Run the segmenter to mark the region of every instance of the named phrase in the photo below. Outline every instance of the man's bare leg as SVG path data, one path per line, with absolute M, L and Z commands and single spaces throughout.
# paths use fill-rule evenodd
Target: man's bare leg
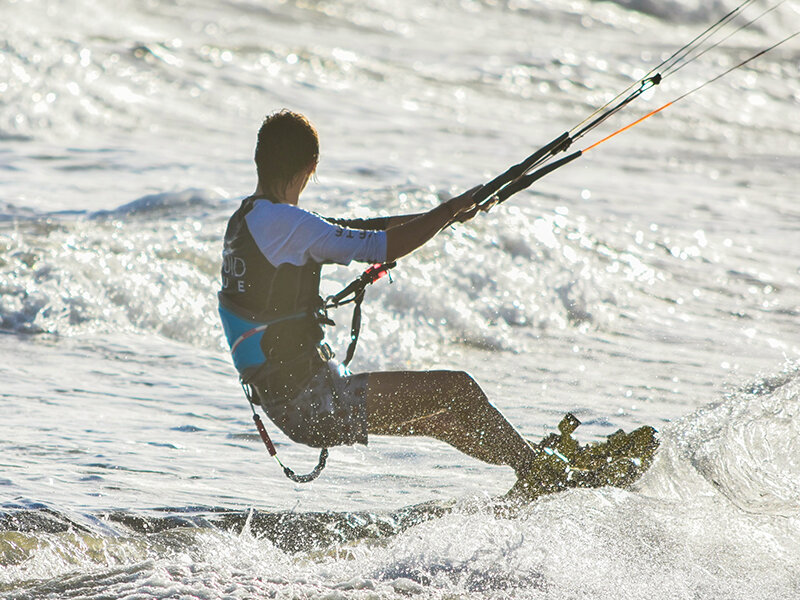
M 478 385 L 467 373 L 459 371 L 425 371 L 421 372 L 400 371 L 396 372 L 376 372 L 369 375 L 367 390 L 367 416 L 369 433 L 378 435 L 427 436 L 443 441 L 470 456 L 488 463 L 511 466 L 519 476 L 525 474 L 536 457 L 535 451 L 491 403 Z

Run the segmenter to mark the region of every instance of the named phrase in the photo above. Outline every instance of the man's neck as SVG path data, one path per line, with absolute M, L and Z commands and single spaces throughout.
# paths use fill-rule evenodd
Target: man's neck
M 299 186 L 289 186 L 282 195 L 276 194 L 266 194 L 260 182 L 255 191 L 254 195 L 259 196 L 267 197 L 274 202 L 295 205 L 297 205 L 299 201 L 299 196 L 302 189 L 299 189 Z

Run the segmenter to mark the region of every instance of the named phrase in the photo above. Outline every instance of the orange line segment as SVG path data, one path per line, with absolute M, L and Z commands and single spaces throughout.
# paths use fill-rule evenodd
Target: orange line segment
M 666 104 L 654 110 L 635 121 L 620 129 L 595 143 L 583 150 L 582 152 L 585 153 L 604 142 L 636 125 L 648 118 L 672 105 L 674 101 Z

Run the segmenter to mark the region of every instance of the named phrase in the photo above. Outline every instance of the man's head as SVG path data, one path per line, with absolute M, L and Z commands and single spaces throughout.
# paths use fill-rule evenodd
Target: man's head
M 267 116 L 260 128 L 255 153 L 255 160 L 261 192 L 275 200 L 282 201 L 287 189 L 296 183 L 299 178 L 303 178 L 303 186 L 307 179 L 315 170 L 319 156 L 319 142 L 317 132 L 311 123 L 302 115 L 285 109 Z

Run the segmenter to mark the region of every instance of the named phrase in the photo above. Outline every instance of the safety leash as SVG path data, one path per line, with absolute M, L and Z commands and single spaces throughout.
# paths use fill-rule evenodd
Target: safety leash
M 325 467 L 329 452 L 327 448 L 323 448 L 320 452 L 317 466 L 310 472 L 304 475 L 298 475 L 291 469 L 284 465 L 278 456 L 277 451 L 267 432 L 262 420 L 256 411 L 254 405 L 255 398 L 251 385 L 241 382 L 242 387 L 250 405 L 253 415 L 253 419 L 260 436 L 270 456 L 274 458 L 283 471 L 287 478 L 297 483 L 307 483 L 316 479 Z

